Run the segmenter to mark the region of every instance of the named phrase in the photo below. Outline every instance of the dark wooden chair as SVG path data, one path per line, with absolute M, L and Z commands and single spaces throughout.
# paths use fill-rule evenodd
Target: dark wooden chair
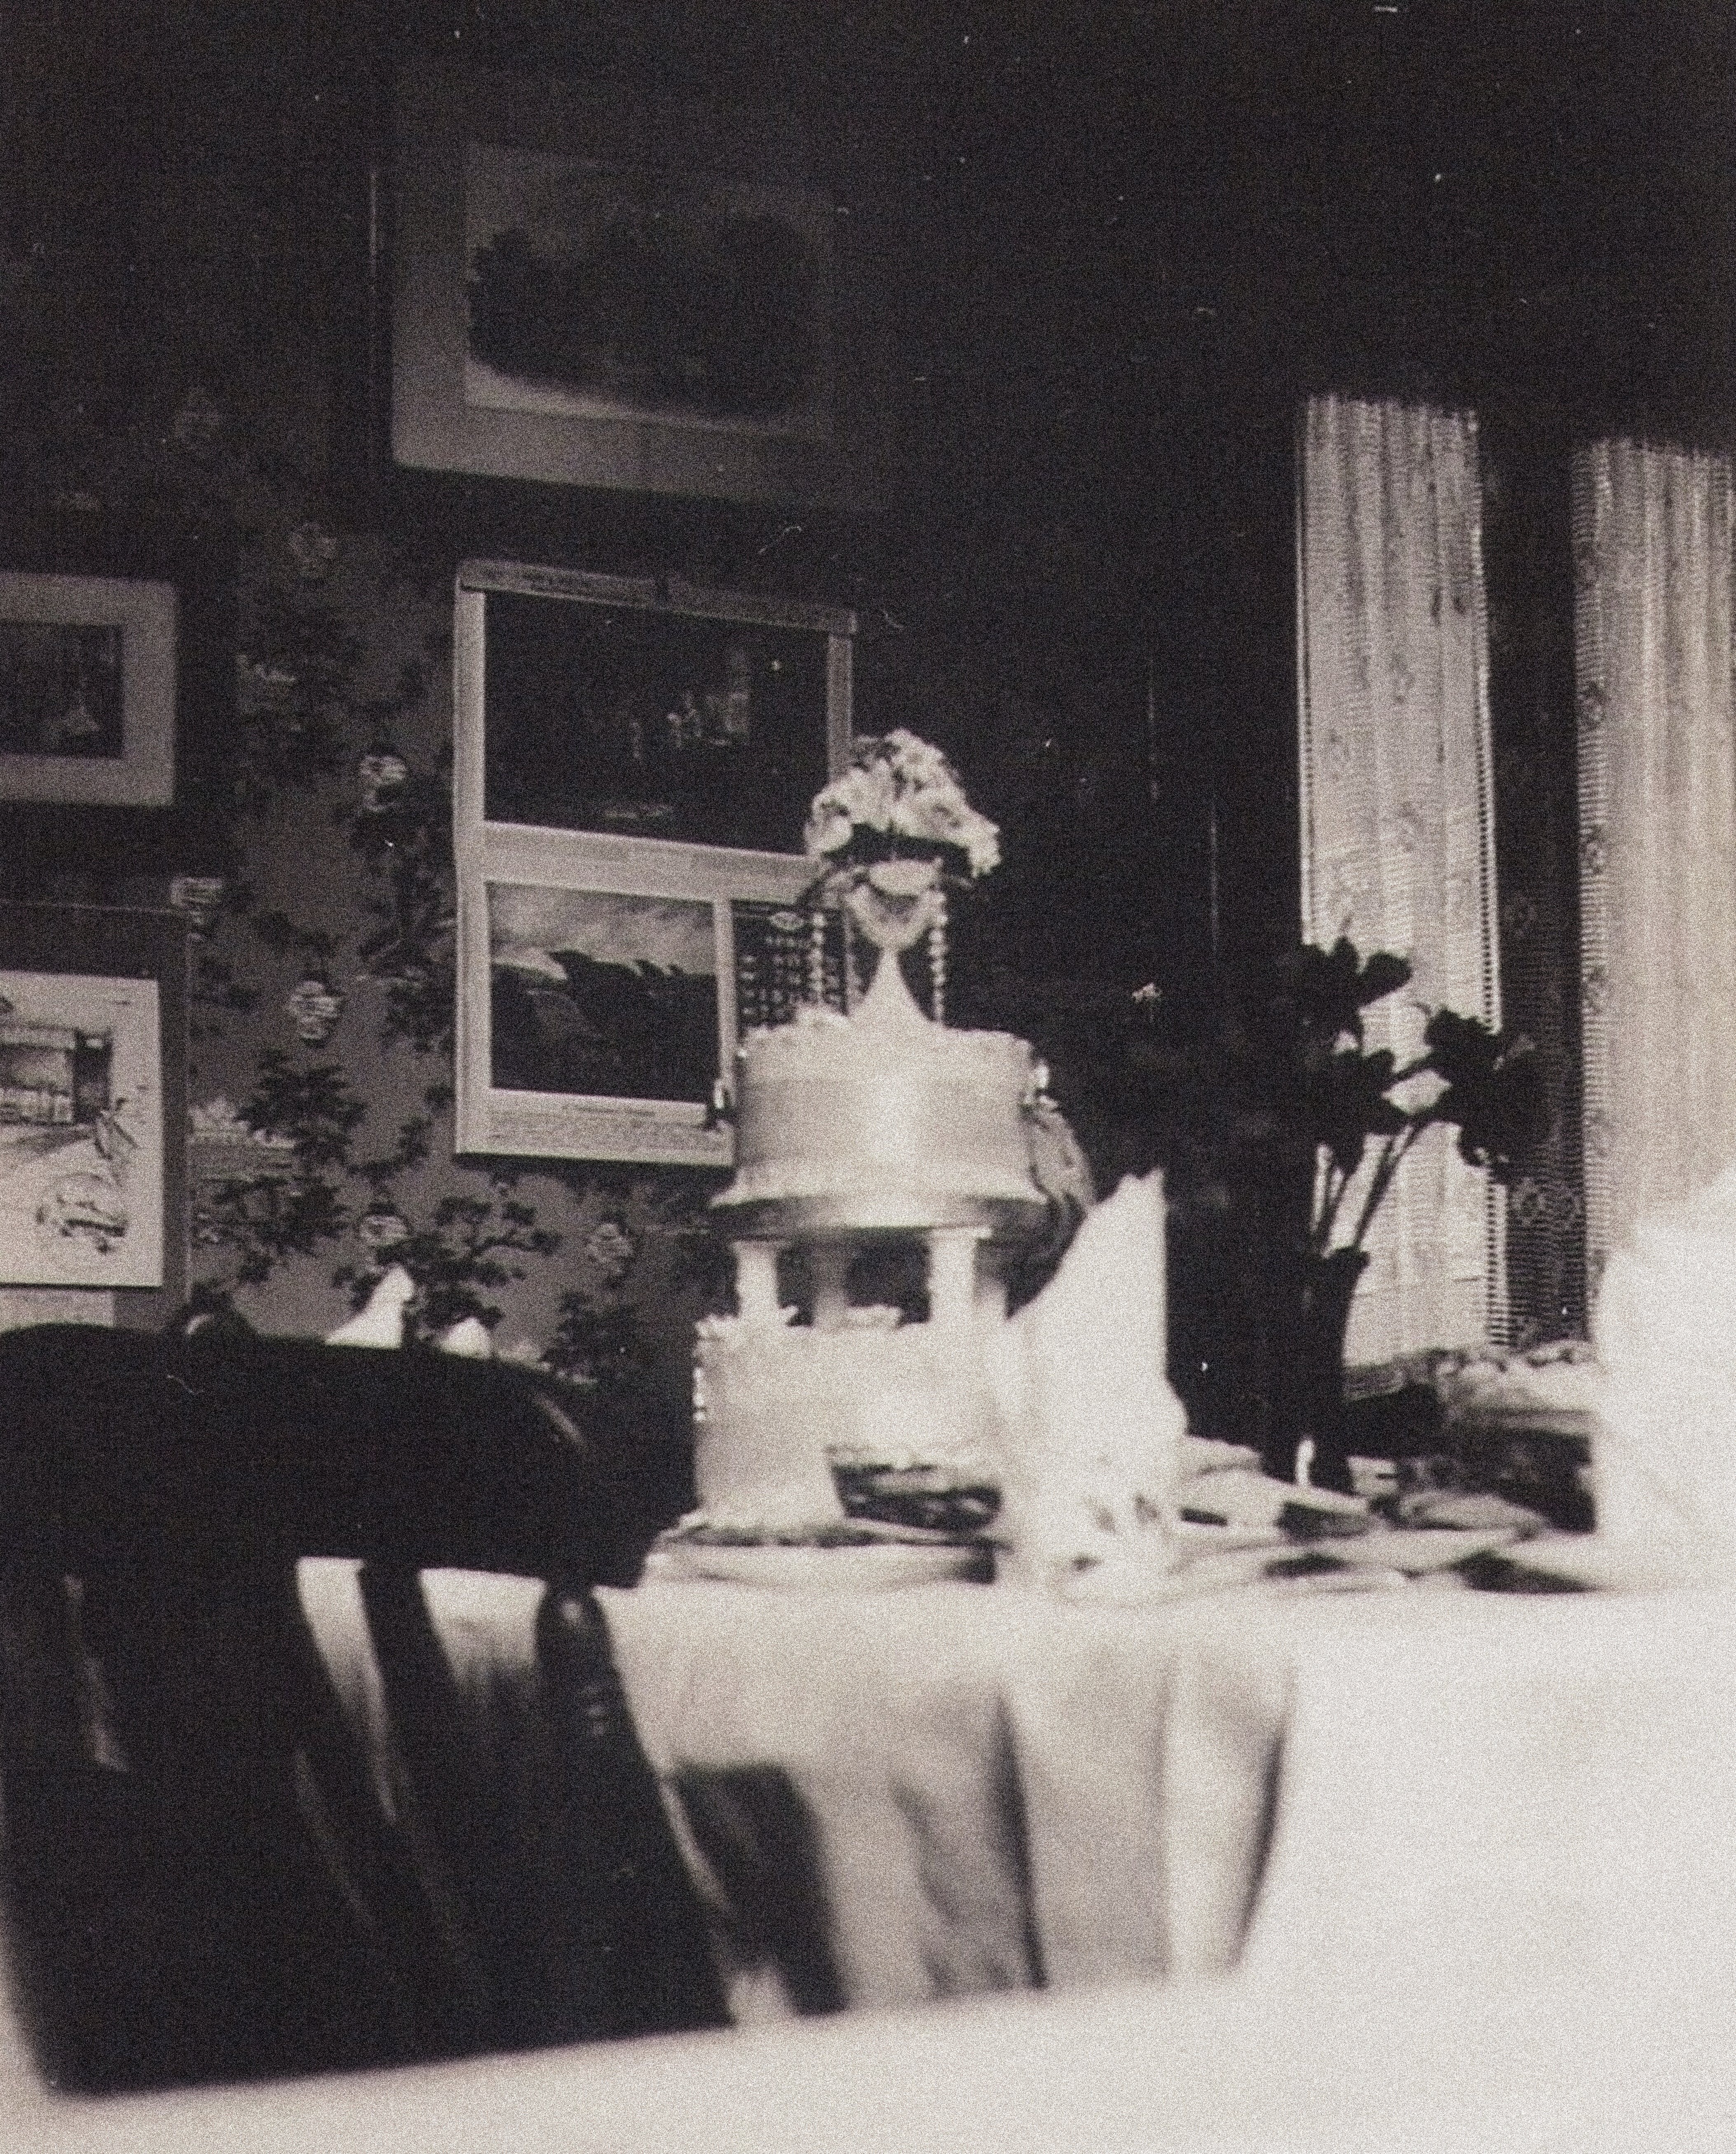
M 0 1336 L 0 1793 L 5 1917 L 14 1985 L 45 2075 L 67 2089 L 110 2090 L 353 2068 L 721 2022 L 704 1931 L 615 1676 L 592 1585 L 632 1573 L 647 1528 L 557 1389 L 523 1371 L 420 1352 L 386 1353 L 231 1335 L 158 1338 L 57 1325 Z M 416 1573 L 431 1565 L 503 1570 L 546 1582 L 538 1641 L 538 1829 L 523 1845 L 494 1829 L 467 1776 L 464 1748 Z M 309 1554 L 359 1560 L 367 1625 L 419 1798 L 415 1818 L 390 1809 L 340 1707 L 296 1595 L 296 1562 Z

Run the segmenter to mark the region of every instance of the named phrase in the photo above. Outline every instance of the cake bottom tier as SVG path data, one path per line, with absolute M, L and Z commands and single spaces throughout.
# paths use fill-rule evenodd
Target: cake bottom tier
M 996 1454 L 996 1423 L 980 1344 L 975 1334 L 919 1325 L 823 1330 L 720 1319 L 705 1327 L 697 1355 L 695 1473 L 698 1503 L 708 1515 L 771 1523 L 841 1515 L 832 1458 L 872 1459 L 885 1466 L 990 1462 Z

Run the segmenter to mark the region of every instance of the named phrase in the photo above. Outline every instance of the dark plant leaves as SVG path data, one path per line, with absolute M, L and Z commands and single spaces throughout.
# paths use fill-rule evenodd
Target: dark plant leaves
M 1386 1095 L 1396 1070 L 1391 1051 L 1349 1049 L 1336 1052 L 1300 1090 L 1299 1100 L 1310 1132 L 1317 1143 L 1325 1147 L 1341 1171 L 1349 1176 L 1361 1164 L 1369 1137 L 1398 1135 L 1408 1120 L 1403 1109 Z
M 1346 1036 L 1360 1045 L 1363 1038 L 1362 1010 L 1405 985 L 1412 976 L 1407 961 L 1391 952 L 1376 952 L 1364 963 L 1349 938 L 1340 937 L 1330 952 L 1305 944 L 1286 953 L 1278 962 L 1279 983 L 1272 1004 L 1281 1022 L 1287 1018 L 1303 1038 L 1323 1040 L 1329 1048 Z
M 1459 1153 L 1470 1164 L 1487 1167 L 1499 1181 L 1506 1182 L 1515 1170 L 1518 1153 L 1539 1131 L 1544 1111 L 1541 1069 L 1530 1040 L 1496 1033 L 1480 1021 L 1446 1009 L 1434 1013 L 1425 1029 L 1429 1067 L 1442 1078 L 1445 1088 L 1427 1110 L 1428 1120 L 1459 1127 Z

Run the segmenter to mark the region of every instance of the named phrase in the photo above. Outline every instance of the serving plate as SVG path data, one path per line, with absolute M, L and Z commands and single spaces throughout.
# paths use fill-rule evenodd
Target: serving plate
M 659 1546 L 648 1557 L 642 1573 L 645 1582 L 719 1581 L 764 1587 L 854 1590 L 906 1587 L 948 1581 L 987 1582 L 993 1577 L 993 1552 L 981 1546 L 885 1542 L 833 1546 L 712 1544 L 688 1541 Z
M 1331 1543 L 1333 1552 L 1351 1564 L 1367 1563 L 1413 1576 L 1454 1568 L 1472 1559 L 1508 1549 L 1520 1541 L 1524 1529 L 1510 1524 L 1474 1529 L 1427 1526 L 1376 1528 L 1357 1543 Z

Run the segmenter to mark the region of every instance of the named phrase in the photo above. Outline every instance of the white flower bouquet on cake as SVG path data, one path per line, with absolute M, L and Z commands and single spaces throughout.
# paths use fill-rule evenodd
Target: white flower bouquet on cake
M 895 959 L 876 972 L 881 992 L 874 1007 L 889 1016 L 896 1002 L 905 1016 L 896 955 L 928 936 L 934 1018 L 944 1023 L 947 888 L 966 886 L 993 870 L 1000 857 L 998 826 L 970 805 L 957 773 L 942 751 L 903 728 L 855 741 L 850 768 L 814 796 L 804 835 L 804 850 L 819 870 L 806 896 L 810 907 L 839 905 L 878 950 Z
M 957 773 L 942 751 L 905 729 L 896 729 L 882 736 L 865 737 L 855 742 L 850 768 L 820 790 L 813 801 L 804 836 L 804 850 L 824 865 L 827 877 L 864 874 L 891 860 L 935 861 L 956 880 L 975 880 L 991 871 L 1000 860 L 998 828 L 969 804 Z

